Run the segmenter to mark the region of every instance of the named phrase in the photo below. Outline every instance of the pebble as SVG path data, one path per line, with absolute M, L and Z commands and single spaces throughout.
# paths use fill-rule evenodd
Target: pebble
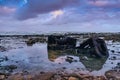
M 69 77 L 69 79 L 67 80 L 80 80 L 78 78 L 74 77 Z

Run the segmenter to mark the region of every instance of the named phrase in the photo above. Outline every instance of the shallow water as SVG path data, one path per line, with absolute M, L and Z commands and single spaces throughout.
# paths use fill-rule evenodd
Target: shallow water
M 45 71 L 50 71 L 54 70 L 61 69 L 65 68 L 66 71 L 71 72 L 78 71 L 82 71 L 86 73 L 90 73 L 94 75 L 104 75 L 105 72 L 112 69 L 116 66 L 119 61 L 120 63 L 120 43 L 118 42 L 113 43 L 110 41 L 106 41 L 108 49 L 109 49 L 109 56 L 108 58 L 103 65 L 101 65 L 102 68 L 98 70 L 87 71 L 89 70 L 87 69 L 86 69 L 85 65 L 81 62 L 79 57 L 77 56 L 67 54 L 65 55 L 61 55 L 56 58 L 55 59 L 51 61 L 48 55 L 49 54 L 48 51 L 47 47 L 47 43 L 37 43 L 32 46 L 27 46 L 25 42 L 26 40 L 27 39 L 13 38 L 2 38 L 0 45 L 5 47 L 9 50 L 2 52 L 0 52 L 0 56 L 7 56 L 9 60 L 1 62 L 1 65 L 16 65 L 18 67 L 14 72 L 28 71 L 32 73 L 36 72 Z M 71 63 L 67 62 L 66 59 L 68 56 L 74 58 L 72 59 L 76 61 Z M 112 60 L 112 57 L 116 57 L 116 59 L 114 60 Z M 116 53 L 112 53 L 111 50 L 114 50 L 115 52 Z M 92 64 L 91 66 L 93 66 Z

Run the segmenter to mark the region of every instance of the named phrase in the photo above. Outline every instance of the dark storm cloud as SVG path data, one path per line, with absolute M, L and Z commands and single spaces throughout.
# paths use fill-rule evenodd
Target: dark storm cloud
M 28 0 L 28 3 L 24 6 L 19 9 L 17 13 L 17 18 L 21 20 L 27 19 L 30 18 L 35 17 L 39 14 L 45 13 L 56 10 L 64 8 L 65 6 L 69 6 L 73 5 L 80 2 L 78 1 L 80 0 Z
M 56 10 L 62 9 L 66 7 L 67 6 L 72 7 L 72 5 L 78 5 L 74 8 L 81 8 L 77 11 L 79 12 L 80 10 L 83 14 L 85 13 L 89 13 L 91 10 L 91 8 L 95 8 L 96 10 L 96 11 L 100 9 L 101 10 L 106 11 L 110 10 L 108 11 L 119 11 L 120 9 L 120 0 L 0 0 L 0 7 L 1 5 L 0 12 L 2 14 L 9 14 L 11 12 L 16 12 L 15 18 L 16 16 L 17 18 L 17 19 L 21 20 L 25 20 L 31 18 L 37 17 L 40 14 L 46 13 Z M 14 9 L 15 7 L 17 11 L 13 10 L 13 7 L 11 10 L 11 6 L 12 8 L 14 5 Z M 25 1 L 27 1 L 27 5 L 26 3 Z
M 110 32 L 108 31 L 114 32 L 112 31 L 118 32 L 120 29 L 120 0 L 5 0 L 0 0 L 0 31 L 16 31 L 21 32 L 28 31 L 26 32 L 37 31 L 47 31 L 45 32 L 52 31 L 85 31 L 92 32 L 90 31 L 107 32 L 105 31 Z M 16 20 L 16 18 L 18 19 L 20 20 Z M 28 2 L 26 3 L 25 1 L 26 1 Z M 15 17 L 15 18 L 13 17 L 14 15 Z
M 107 11 L 107 9 L 111 11 L 116 11 L 114 10 L 119 11 L 120 9 L 120 0 L 28 0 L 28 3 L 24 6 L 19 9 L 18 8 L 17 14 L 17 18 L 21 20 L 23 20 L 31 18 L 36 17 L 40 14 L 44 13 L 48 13 L 48 12 L 64 8 L 67 6 L 77 5 L 76 8 L 81 7 L 79 11 L 85 10 L 87 9 L 92 10 L 89 8 L 103 8 L 101 9 Z M 89 13 L 88 11 L 87 13 Z

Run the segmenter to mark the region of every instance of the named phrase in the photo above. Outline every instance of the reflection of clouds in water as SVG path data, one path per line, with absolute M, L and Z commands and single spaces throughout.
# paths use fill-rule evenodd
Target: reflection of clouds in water
M 65 62 L 66 56 L 61 56 L 63 57 L 60 57 L 54 60 L 55 63 L 61 63 Z
M 57 63 L 62 63 L 66 62 L 67 56 L 66 54 L 65 56 L 61 56 L 55 59 L 54 62 Z M 71 56 L 68 56 L 73 58 L 73 60 L 79 61 L 79 57 Z
M 7 65 L 5 64 L 9 65 L 7 64 L 13 64 L 17 65 L 19 69 L 23 69 L 27 67 L 27 69 L 34 71 L 35 69 L 36 71 L 43 70 L 54 70 L 59 68 L 66 67 L 66 70 L 76 70 L 78 67 L 80 70 L 85 69 L 85 67 L 80 61 L 79 63 L 79 58 L 76 56 L 70 56 L 72 57 L 76 60 L 78 60 L 78 62 L 75 62 L 69 63 L 65 61 L 66 57 L 67 56 L 61 56 L 54 60 L 54 62 L 51 62 L 48 58 L 47 48 L 47 44 L 45 43 L 43 44 L 34 44 L 33 46 L 27 47 L 28 46 L 19 49 L 18 47 L 18 49 L 14 49 L 10 50 L 7 52 L 2 52 L 4 53 L 0 55 L 3 55 L 8 56 L 8 61 L 3 63 L 2 61 L 2 64 Z M 104 74 L 105 71 L 112 69 L 113 66 L 114 68 L 119 61 L 120 63 L 120 56 L 118 56 L 116 55 L 119 53 L 115 53 L 115 55 L 111 53 L 112 52 L 108 52 L 110 53 L 109 59 L 110 58 L 113 56 L 116 56 L 116 58 L 119 60 L 112 60 L 108 59 L 104 65 L 103 66 L 101 70 L 97 71 L 94 71 L 91 73 L 95 75 Z M 118 49 L 120 46 L 118 44 L 120 43 L 116 43 L 112 44 L 114 43 L 111 44 L 111 42 L 107 42 L 108 48 L 111 50 L 112 49 L 116 51 L 116 52 L 120 50 L 120 49 Z M 10 43 L 10 46 L 14 46 L 16 44 L 11 45 Z M 116 47 L 112 47 L 113 44 Z M 18 63 L 15 62 L 18 61 Z M 113 64 L 110 63 L 113 62 Z M 14 43 L 13 41 L 12 43 Z M 110 46 L 109 44 L 110 43 Z

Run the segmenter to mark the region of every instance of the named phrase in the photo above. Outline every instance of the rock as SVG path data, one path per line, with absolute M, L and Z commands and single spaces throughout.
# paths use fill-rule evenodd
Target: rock
M 110 60 L 116 60 L 117 59 L 116 56 L 114 56 L 110 58 L 112 59 Z
M 31 38 L 27 41 L 26 42 L 28 46 L 31 46 L 37 42 L 33 39 Z
M 9 65 L 9 67 L 8 65 L 9 69 L 14 70 L 12 69 L 17 69 L 17 66 L 15 65 Z
M 5 75 L 0 75 L 0 80 L 4 80 L 5 79 Z
M 87 56 L 83 56 L 82 59 L 83 60 L 88 60 L 88 57 Z
M 62 75 L 55 75 L 50 79 L 53 80 L 64 80 L 61 78 L 64 78 L 60 76 Z
M 66 67 L 63 67 L 63 69 L 66 69 Z
M 31 75 L 27 75 L 26 78 L 26 80 L 33 80 L 33 76 Z
M 110 51 L 113 53 L 115 53 L 115 51 L 113 50 Z
M 22 73 L 22 75 L 28 75 L 30 73 L 27 71 L 23 70 Z
M 116 66 L 120 66 L 120 62 L 116 64 L 118 65 Z
M 67 80 L 80 80 L 78 78 L 74 77 L 69 77 L 69 79 Z
M 105 74 L 106 78 L 109 80 L 120 80 L 120 72 L 115 70 L 109 70 L 111 71 L 107 71 Z
M 0 47 L 0 51 L 3 52 L 7 50 L 5 47 L 1 46 Z
M 17 69 L 17 66 L 15 65 L 9 65 L 5 66 L 2 66 L 3 70 L 7 70 L 5 71 L 11 72 L 15 69 Z
M 73 58 L 74 57 L 67 56 L 66 61 L 70 63 L 72 63 L 74 61 Z
M 0 62 L 7 61 L 8 61 L 8 57 L 6 56 L 2 57 L 0 57 Z
M 16 75 L 12 75 L 8 77 L 8 80 L 25 80 L 24 76 L 23 76 L 20 74 L 14 74 Z
M 40 74 L 44 74 L 46 72 L 41 71 Z
M 47 41 L 43 38 L 30 38 L 30 40 L 29 38 L 27 42 L 26 40 L 26 44 L 29 46 L 33 46 L 32 45 L 38 42 L 43 42 Z
M 38 75 L 35 75 L 33 78 L 33 80 L 51 80 L 51 79 L 54 75 L 54 73 L 50 72 L 46 72 L 46 73 Z
M 66 80 L 68 80 L 70 78 L 68 77 L 62 77 Z
M 120 53 L 119 51 L 118 53 Z
M 81 79 L 84 80 L 89 80 L 91 79 L 85 78 Z
M 5 58 L 5 61 L 8 61 L 9 60 L 7 56 L 5 56 L 4 60 Z
M 98 76 L 93 80 L 105 80 L 107 79 L 103 76 Z

